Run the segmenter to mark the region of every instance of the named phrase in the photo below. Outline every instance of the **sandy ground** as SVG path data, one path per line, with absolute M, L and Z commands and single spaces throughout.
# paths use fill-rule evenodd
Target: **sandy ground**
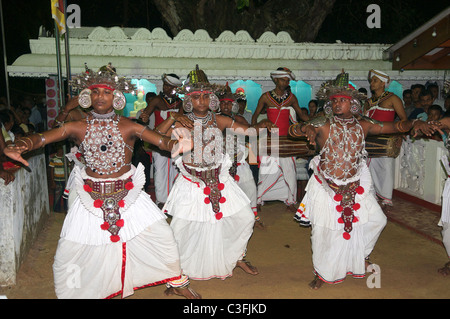
M 200 293 L 204 299 L 252 299 L 257 300 L 272 299 L 450 299 L 450 277 L 443 277 L 436 272 L 448 259 L 442 246 L 421 236 L 414 232 L 389 221 L 371 256 L 371 260 L 379 266 L 381 271 L 377 280 L 369 276 L 363 279 L 356 279 L 349 277 L 342 283 L 335 285 L 324 284 L 318 291 L 311 290 L 307 284 L 313 279 L 310 243 L 310 228 L 303 228 L 293 221 L 292 214 L 286 210 L 283 203 L 273 202 L 264 206 L 261 216 L 267 226 L 265 230 L 256 229 L 249 243 L 247 259 L 258 268 L 260 274 L 256 276 L 249 275 L 236 268 L 233 276 L 225 280 L 193 281 L 190 286 Z M 18 273 L 16 286 L 0 288 L 0 294 L 9 299 L 55 299 L 52 270 L 52 265 L 60 230 L 64 219 L 64 214 L 53 214 L 38 239 Z M 165 286 L 158 286 L 139 290 L 126 299 L 181 299 L 178 297 L 168 297 L 163 294 Z M 369 288 L 368 283 L 379 284 L 379 287 Z

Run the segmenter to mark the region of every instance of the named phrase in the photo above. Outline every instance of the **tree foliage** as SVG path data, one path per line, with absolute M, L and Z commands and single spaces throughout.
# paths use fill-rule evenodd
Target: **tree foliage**
M 246 30 L 253 38 L 257 38 L 266 31 L 278 32 L 285 31 L 289 33 L 294 41 L 300 42 L 305 41 L 314 41 L 322 23 L 333 7 L 335 0 L 153 0 L 154 5 L 160 13 L 170 32 L 175 35 L 184 28 L 194 31 L 201 28 L 207 30 L 211 37 L 216 37 L 225 30 L 229 30 L 235 32 L 239 30 Z
M 442 0 L 430 1 L 426 3 L 413 0 L 388 0 L 383 1 L 363 0 L 337 0 L 332 10 L 323 22 L 315 41 L 324 43 L 333 42 L 340 40 L 345 43 L 382 43 L 391 44 L 395 43 L 425 23 L 447 7 L 448 7 L 448 1 Z M 381 11 L 381 28 L 377 29 L 371 29 L 367 27 L 366 21 L 370 13 L 367 13 L 367 7 L 373 3 L 378 4 Z

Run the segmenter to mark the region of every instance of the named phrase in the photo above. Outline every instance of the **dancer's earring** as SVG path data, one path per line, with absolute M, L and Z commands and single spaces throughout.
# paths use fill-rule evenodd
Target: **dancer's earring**
M 214 112 L 217 112 L 219 109 L 220 105 L 220 101 L 218 97 L 214 94 L 210 94 L 210 100 L 209 109 Z
M 192 112 L 193 108 L 192 101 L 191 97 L 189 95 L 185 97 L 183 101 L 183 108 L 186 113 L 188 113 Z
M 323 108 L 324 110 L 325 115 L 328 116 L 332 114 L 333 110 L 332 111 L 331 101 L 330 101 L 326 103 Z
M 85 89 L 81 91 L 78 97 L 78 101 L 79 105 L 83 108 L 88 108 L 92 105 L 91 96 L 91 90 L 89 89 Z
M 351 100 L 351 105 L 350 110 L 352 114 L 356 114 L 360 113 L 361 109 L 360 102 L 358 100 L 354 99 Z
M 124 95 L 121 91 L 117 90 L 114 90 L 113 94 L 114 96 L 113 103 L 113 107 L 114 109 L 119 111 L 123 109 L 125 107 L 126 103 L 126 99 Z
M 238 113 L 239 111 L 239 104 L 235 101 L 233 101 L 232 104 L 232 113 Z

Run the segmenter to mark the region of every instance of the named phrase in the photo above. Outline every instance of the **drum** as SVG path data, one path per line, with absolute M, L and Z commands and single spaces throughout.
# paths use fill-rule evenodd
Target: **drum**
M 367 136 L 365 143 L 365 147 L 368 153 L 368 158 L 383 157 L 388 157 L 397 158 L 400 152 L 404 134 L 394 134 L 390 135 L 385 135 Z M 318 154 L 314 146 L 310 145 L 305 137 L 294 138 L 289 136 L 278 136 L 278 146 L 276 140 L 273 147 L 277 147 L 278 153 L 278 157 L 298 157 L 307 158 Z M 258 155 L 272 155 L 272 140 L 270 136 L 259 139 L 259 151 Z
M 316 151 L 314 147 L 309 144 L 306 137 L 294 138 L 287 136 L 277 136 L 278 141 L 272 141 L 271 135 L 266 138 L 259 139 L 260 146 L 258 155 L 272 155 L 273 151 L 278 157 L 303 157 L 305 158 L 316 155 Z
M 376 135 L 367 137 L 365 143 L 369 158 L 384 157 L 390 157 L 395 158 L 399 155 L 403 139 L 404 134 L 394 134 L 392 135 Z

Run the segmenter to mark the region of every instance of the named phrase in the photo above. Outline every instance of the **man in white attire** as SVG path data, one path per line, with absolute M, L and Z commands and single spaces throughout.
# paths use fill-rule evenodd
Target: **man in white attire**
M 295 157 L 285 157 L 261 156 L 260 161 L 257 202 L 259 210 L 264 201 L 280 200 L 284 202 L 289 210 L 295 212 L 296 208 L 297 194 L 297 179 Z M 287 136 L 289 125 L 297 122 L 297 116 L 305 122 L 309 119 L 307 115 L 303 114 L 300 108 L 296 97 L 290 90 L 289 84 L 290 80 L 295 80 L 294 74 L 288 68 L 280 68 L 270 74 L 275 85 L 274 89 L 263 94 L 259 99 L 258 104 L 252 117 L 252 124 L 255 124 L 261 111 L 265 108 L 267 112 L 267 118 L 278 127 L 279 136 Z
M 442 231 L 441 231 L 443 239 L 442 241 L 448 257 L 450 258 L 450 165 L 448 153 L 444 156 L 442 156 L 441 161 L 446 170 L 448 176 L 445 183 L 442 195 L 442 204 L 441 217 L 439 221 L 438 225 L 442 227 Z M 438 124 L 440 133 L 444 136 L 444 131 L 448 134 L 450 131 L 450 117 L 445 117 L 432 124 Z M 450 276 L 450 261 L 447 261 L 442 268 L 439 268 L 438 271 L 442 276 Z M 447 149 L 450 150 L 450 141 L 447 137 L 444 142 Z M 447 86 L 447 90 L 449 90 Z
M 356 278 L 364 277 L 369 262 L 368 258 L 386 224 L 386 218 L 372 191 L 372 180 L 366 163 L 365 136 L 370 135 L 406 132 L 412 128 L 430 134 L 432 130 L 427 123 L 420 121 L 413 123 L 408 121 L 377 123 L 363 119 L 358 120 L 355 116 L 359 115 L 361 94 L 348 84 L 348 74 L 342 72 L 335 81 L 326 82 L 318 92 L 318 98 L 328 100 L 324 107 L 324 111 L 328 116 L 310 123 L 292 125 L 289 129 L 289 134 L 294 137 L 305 136 L 311 144 L 320 146 L 320 153 L 311 160 L 310 168 L 314 171 L 306 188 L 306 194 L 299 207 L 298 218 L 303 224 L 310 223 L 312 227 L 311 236 L 314 272 L 315 276 L 309 287 L 319 289 L 324 282 L 331 283 L 338 283 L 343 281 L 348 274 Z
M 135 168 L 131 163 L 134 142 L 139 138 L 166 151 L 174 150 L 174 156 L 180 152 L 189 151 L 192 147 L 190 136 L 175 135 L 179 141 L 172 140 L 115 113 L 124 108 L 126 101 L 123 92 L 132 92 L 133 86 L 125 79 L 120 77 L 112 70 L 93 73 L 89 72 L 74 77 L 71 86 L 82 91 L 76 98 L 82 108 L 93 107 L 93 111 L 87 114 L 85 119 L 71 121 L 49 131 L 17 139 L 14 145 L 4 150 L 6 155 L 27 165 L 21 154 L 61 140 L 70 139 L 76 143 L 83 154 L 86 166 L 75 166 L 71 175 L 73 179 L 69 195 L 74 197 L 63 225 L 53 265 L 55 291 L 58 298 L 70 299 L 79 298 L 86 299 L 111 298 L 117 296 L 128 297 L 137 289 L 166 283 L 170 290 L 187 298 L 201 298 L 198 294 L 188 287 L 189 279 L 182 273 L 177 245 L 172 231 L 163 214 L 143 189 L 145 182 L 144 166 L 140 164 Z
M 249 128 L 248 124 L 239 123 L 229 117 L 216 114 L 220 102 L 215 93 L 219 91 L 219 86 L 208 83 L 205 73 L 197 68 L 189 74 L 189 81 L 182 88 L 184 94 L 183 107 L 186 115 L 175 114 L 175 119 L 168 119 L 157 128 L 162 132 L 170 135 L 173 128 L 185 128 L 193 134 L 194 148 L 190 154 L 185 154 L 174 161 L 182 174 L 177 179 L 163 209 L 165 213 L 172 216 L 171 226 L 179 247 L 181 264 L 186 275 L 195 280 L 208 280 L 214 278 L 224 279 L 232 275 L 235 266 L 252 275 L 258 275 L 258 270 L 245 260 L 247 244 L 253 232 L 255 217 L 250 206 L 250 201 L 230 174 L 232 162 L 228 153 L 224 152 L 223 133 L 224 129 L 241 129 L 243 133 Z M 268 120 L 256 125 L 254 132 L 261 128 L 270 128 L 274 126 Z
M 255 215 L 255 226 L 259 228 L 265 228 L 257 211 L 257 187 L 249 164 L 247 161 L 249 153 L 249 144 L 245 144 L 245 139 L 235 141 L 236 150 L 235 151 L 231 174 L 235 179 L 237 183 L 249 198 L 250 199 L 251 207 Z M 237 101 L 238 97 L 243 97 L 239 94 L 232 94 L 230 89 L 229 92 L 219 95 L 220 105 L 220 115 L 227 116 L 237 122 L 245 125 L 249 125 L 246 119 L 242 116 L 238 114 L 239 110 L 239 105 Z
M 386 86 L 390 80 L 389 76 L 384 72 L 377 70 L 370 70 L 369 75 L 369 79 L 372 96 L 366 102 L 366 116 L 372 119 L 383 122 L 393 122 L 396 116 L 401 120 L 407 120 L 406 112 L 403 106 L 402 100 L 393 93 L 386 90 Z M 394 182 L 395 158 L 384 156 L 383 157 L 369 158 L 367 162 L 373 179 L 374 189 L 381 202 L 382 207 L 387 209 L 393 205 L 392 198 Z
M 442 195 L 442 206 L 441 217 L 439 221 L 438 225 L 442 227 L 442 232 L 441 230 L 443 240 L 442 241 L 447 255 L 450 259 L 450 167 L 448 155 L 443 156 L 441 160 L 446 170 L 448 176 L 445 183 Z M 446 276 L 450 275 L 450 261 L 447 261 L 442 268 L 438 269 L 438 271 L 441 275 Z M 448 139 L 446 145 L 449 150 Z M 446 118 L 449 119 L 449 124 L 450 126 L 450 118 Z
M 140 115 L 140 119 L 145 123 L 149 122 L 149 118 L 153 113 L 155 117 L 154 127 L 155 128 L 174 113 L 182 112 L 182 102 L 176 93 L 176 89 L 181 86 L 182 83 L 176 74 L 163 74 L 162 76 L 163 88 L 159 95 L 150 99 L 147 97 L 147 106 Z M 178 173 L 178 171 L 174 165 L 173 160 L 168 152 L 156 149 L 152 151 L 152 160 L 154 171 L 154 179 L 156 203 L 160 208 L 162 208 L 173 185 L 173 183 Z

